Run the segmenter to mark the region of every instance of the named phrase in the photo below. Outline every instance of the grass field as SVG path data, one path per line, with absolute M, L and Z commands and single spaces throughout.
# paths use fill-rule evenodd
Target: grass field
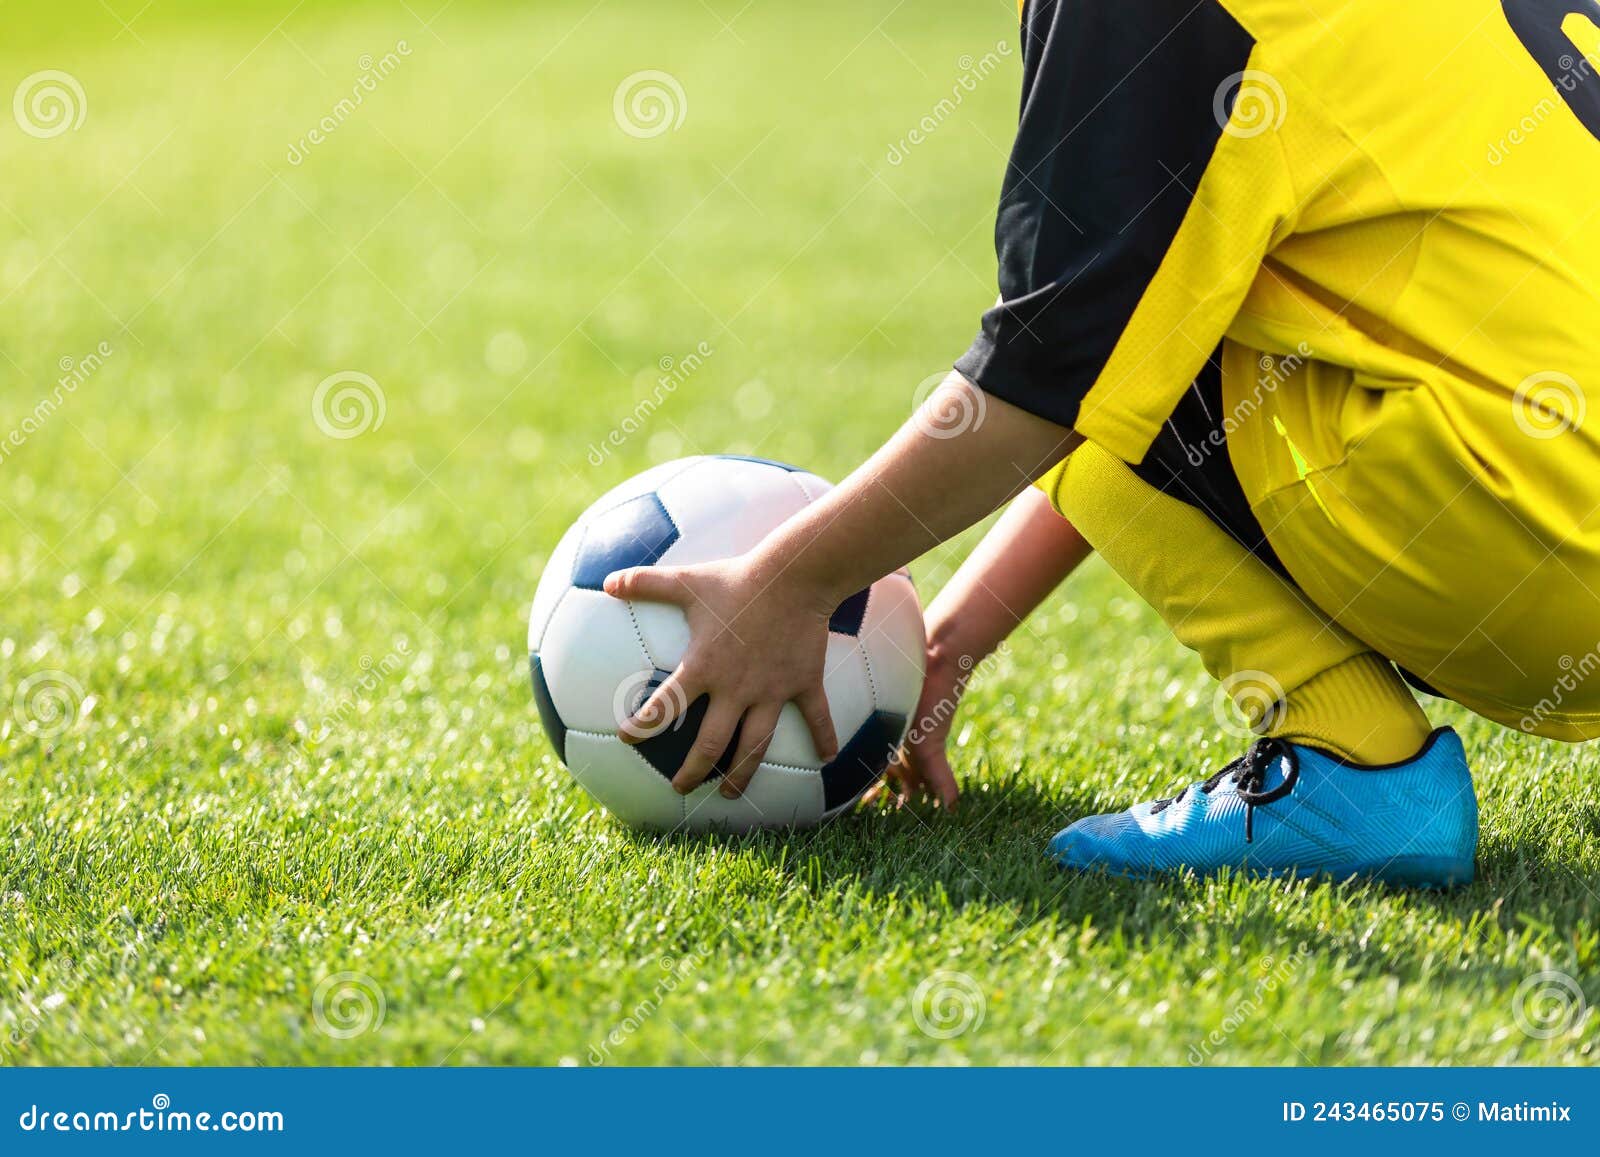
M 1593 752 L 1524 740 L 1435 705 L 1473 746 L 1484 819 L 1478 884 L 1451 896 L 1230 880 L 1149 885 L 1059 876 L 1041 861 L 1042 841 L 1068 821 L 1199 777 L 1238 748 L 1217 730 L 1204 671 L 1098 562 L 1067 586 L 976 684 L 958 725 L 967 797 L 958 815 L 872 809 L 810 834 L 714 840 L 640 838 L 618 827 L 577 792 L 540 734 L 526 682 L 524 619 L 545 551 L 599 491 L 653 462 L 705 449 L 759 452 L 840 476 L 909 413 L 913 391 L 960 352 L 994 291 L 990 229 L 1019 77 L 1012 0 L 768 5 L 722 0 L 337 5 L 266 0 L 231 5 L 37 2 L 0 7 L 0 97 L 45 69 L 69 73 L 72 128 L 0 109 L 0 692 L 0 1059 L 7 1063 L 1593 1063 L 1600 1020 L 1555 971 L 1600 1000 L 1600 776 Z M 645 69 L 671 74 L 667 131 L 616 114 L 618 85 Z M 348 373 L 372 410 L 316 408 L 319 382 Z M 704 363 L 636 421 L 662 373 L 705 343 Z M 929 595 L 961 558 L 954 548 L 913 567 Z

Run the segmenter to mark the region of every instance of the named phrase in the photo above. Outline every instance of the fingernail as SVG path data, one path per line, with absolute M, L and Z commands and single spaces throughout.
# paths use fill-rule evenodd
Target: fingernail
M 720 788 L 720 793 L 724 799 L 733 800 L 739 798 L 739 793 L 737 789 L 731 785 L 725 785 Z

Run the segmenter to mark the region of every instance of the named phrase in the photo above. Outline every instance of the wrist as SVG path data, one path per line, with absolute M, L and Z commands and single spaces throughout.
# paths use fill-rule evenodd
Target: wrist
M 930 615 L 927 621 L 927 662 L 930 670 L 969 670 L 985 659 L 992 648 L 961 631 L 953 620 L 936 615 Z
M 860 587 L 846 588 L 830 577 L 839 572 L 817 564 L 816 551 L 801 544 L 793 544 L 783 539 L 768 539 L 747 556 L 747 568 L 750 580 L 758 591 L 771 592 L 784 601 L 824 620 L 830 618 L 839 605 Z

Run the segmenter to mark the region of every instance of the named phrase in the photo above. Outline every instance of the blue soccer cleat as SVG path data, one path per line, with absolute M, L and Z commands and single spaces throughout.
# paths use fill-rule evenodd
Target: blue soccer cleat
M 1190 870 L 1204 874 L 1231 867 L 1261 876 L 1368 878 L 1399 885 L 1444 888 L 1472 881 L 1478 830 L 1477 802 L 1461 741 L 1452 728 L 1434 730 L 1418 755 L 1403 763 L 1374 767 L 1349 764 L 1317 749 L 1270 738 L 1257 741 L 1245 756 L 1172 798 L 1139 804 L 1122 813 L 1087 816 L 1059 833 L 1049 844 L 1048 855 L 1062 867 L 1144 878 Z

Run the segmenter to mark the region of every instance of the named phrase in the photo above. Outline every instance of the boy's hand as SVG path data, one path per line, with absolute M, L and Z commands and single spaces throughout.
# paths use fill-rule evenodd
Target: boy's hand
M 1068 453 L 1082 440 L 1076 434 L 981 391 L 953 373 L 883 447 L 839 485 L 801 510 L 745 556 L 691 567 L 640 568 L 610 575 L 604 589 L 616 597 L 671 602 L 685 611 L 692 640 L 681 664 L 620 733 L 637 743 L 637 725 L 658 729 L 704 695 L 710 702 L 691 754 L 672 781 L 684 793 L 701 783 L 737 734 L 733 768 L 722 783 L 723 794 L 737 797 L 761 763 L 785 702 L 796 702 L 822 758 L 832 759 L 838 747 L 823 686 L 828 618 L 843 599 L 987 515 Z M 950 429 L 948 413 L 975 414 L 975 421 Z
M 819 755 L 826 761 L 836 755 L 838 746 L 823 685 L 828 620 L 832 610 L 824 592 L 810 590 L 798 577 L 754 554 L 696 566 L 636 568 L 608 575 L 603 588 L 613 597 L 672 603 L 683 610 L 690 630 L 690 645 L 677 669 L 619 730 L 624 742 L 635 743 L 658 732 L 704 695 L 710 702 L 691 752 L 672 780 L 674 790 L 686 794 L 702 783 L 738 735 L 733 762 L 719 789 L 726 798 L 738 798 L 762 762 L 785 704 L 794 701 L 806 722 Z
M 971 659 L 966 656 L 956 659 L 941 648 L 930 646 L 927 653 L 925 681 L 910 730 L 889 772 L 899 785 L 898 801 L 903 804 L 915 794 L 925 794 L 937 800 L 945 810 L 953 810 L 960 791 L 946 751 L 955 714 L 971 668 Z

